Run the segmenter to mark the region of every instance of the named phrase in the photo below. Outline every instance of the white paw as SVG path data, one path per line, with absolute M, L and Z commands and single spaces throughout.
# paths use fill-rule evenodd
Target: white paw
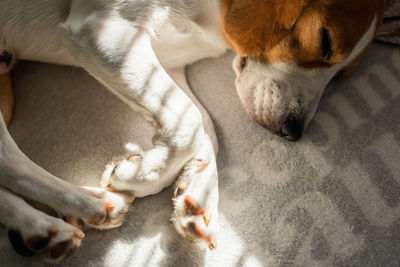
M 122 192 L 133 195 L 136 197 L 142 197 L 160 192 L 164 188 L 170 185 L 178 174 L 180 169 L 176 167 L 182 164 L 178 160 L 169 160 L 169 149 L 164 146 L 158 146 L 144 152 L 137 152 L 119 160 L 115 160 L 107 165 L 101 179 L 101 186 L 106 189 L 113 192 Z
M 206 245 L 212 250 L 216 248 L 217 243 L 218 211 L 218 186 L 216 168 L 214 158 L 210 160 L 202 160 L 196 159 L 186 164 L 179 178 L 175 188 L 173 201 L 174 203 L 174 212 L 172 216 L 172 220 L 178 232 L 185 237 L 196 242 L 202 246 Z
M 106 165 L 106 169 L 103 173 L 100 184 L 102 187 L 110 191 L 117 192 L 129 191 L 133 191 L 132 182 L 138 172 L 141 165 L 142 159 L 142 155 L 138 154 L 133 155 L 129 156 L 124 159 L 118 160 L 113 161 Z
M 132 202 L 133 200 L 121 195 L 110 192 L 101 188 L 85 187 L 75 187 L 69 194 L 63 207 L 59 207 L 56 211 L 59 216 L 64 218 L 64 220 L 78 228 L 82 229 L 86 228 L 107 229 L 118 227 L 122 224 L 128 212 L 127 202 Z
M 15 203 L 14 207 L 15 211 L 8 224 L 9 229 L 9 239 L 15 251 L 24 256 L 32 256 L 36 254 L 42 255 L 47 262 L 58 262 L 70 255 L 79 247 L 84 235 L 82 231 L 85 227 L 93 227 L 99 229 L 106 229 L 116 227 L 121 225 L 126 216 L 128 209 L 126 202 L 131 200 L 124 196 L 107 191 L 101 188 L 89 188 L 91 187 L 75 188 L 70 192 L 67 204 L 63 209 L 54 210 L 47 205 L 33 201 L 29 201 L 30 205 L 21 199 L 14 197 L 8 197 L 12 199 L 11 203 Z M 56 216 L 63 217 L 64 221 Z M 75 207 L 71 207 L 73 202 Z M 81 207 L 79 211 L 77 207 Z
M 128 195 L 120 193 L 113 193 L 101 188 L 86 187 L 82 187 L 83 189 L 88 191 L 94 196 L 104 201 L 107 213 L 104 219 L 101 223 L 89 226 L 98 229 L 108 229 L 117 227 L 121 225 L 126 217 L 128 210 L 128 203 L 132 203 L 134 200 L 133 196 Z
M 46 261 L 56 263 L 69 256 L 79 247 L 84 236 L 84 233 L 80 230 L 58 218 L 52 217 L 42 213 L 40 216 L 29 217 L 33 220 L 19 223 L 26 226 L 15 229 L 11 229 L 8 233 L 9 239 L 15 251 L 24 256 L 32 256 L 36 254 L 41 254 Z
M 201 247 L 207 246 L 210 250 L 214 250 L 217 244 L 216 241 L 216 230 L 217 218 L 216 214 L 212 214 L 210 210 L 201 206 L 190 196 L 186 194 L 186 196 L 175 199 L 174 202 L 175 206 L 173 215 L 172 220 L 178 232 L 184 237 L 190 240 L 197 242 Z

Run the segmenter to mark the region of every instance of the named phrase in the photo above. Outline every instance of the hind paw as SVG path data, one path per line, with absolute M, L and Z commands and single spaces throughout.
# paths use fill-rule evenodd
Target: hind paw
M 207 245 L 210 250 L 214 250 L 216 247 L 216 233 L 214 228 L 213 217 L 209 209 L 200 206 L 192 197 L 187 195 L 185 197 L 177 199 L 175 203 L 175 211 L 172 219 L 177 230 L 181 235 L 188 239 L 196 242 L 202 245 Z

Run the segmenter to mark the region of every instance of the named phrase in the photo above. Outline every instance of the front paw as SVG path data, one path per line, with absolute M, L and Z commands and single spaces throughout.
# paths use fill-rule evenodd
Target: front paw
M 8 231 L 9 239 L 15 251 L 19 254 L 25 256 L 32 256 L 40 253 L 47 262 L 56 263 L 69 256 L 79 247 L 84 236 L 82 231 L 63 221 L 61 219 L 48 216 L 37 211 L 38 215 L 32 219 L 26 227 L 17 227 Z
M 134 198 L 128 195 L 120 193 L 113 193 L 101 188 L 87 187 L 82 187 L 82 189 L 88 192 L 95 197 L 104 201 L 105 209 L 106 213 L 95 216 L 89 224 L 90 227 L 98 229 L 109 229 L 117 227 L 121 225 L 124 221 L 128 212 L 128 205 L 126 204 L 133 202 Z M 77 221 L 72 217 L 67 217 L 69 223 Z M 76 223 L 71 223 L 74 225 Z

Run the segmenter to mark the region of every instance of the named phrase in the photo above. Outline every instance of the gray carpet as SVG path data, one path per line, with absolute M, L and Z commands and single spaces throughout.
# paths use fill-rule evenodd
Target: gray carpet
M 231 66 L 232 53 L 216 59 L 205 60 L 190 67 L 187 72 L 190 84 L 213 118 L 220 145 L 218 160 L 220 183 L 220 234 L 217 251 L 202 251 L 189 242 L 181 239 L 170 222 L 172 188 L 168 188 L 158 195 L 137 200 L 133 203 L 127 221 L 122 227 L 105 232 L 90 231 L 77 253 L 63 262 L 61 266 L 315 266 L 400 266 L 400 48 L 375 43 L 368 51 L 360 66 L 352 76 L 331 81 L 315 117 L 301 142 L 291 143 L 273 135 L 249 119 L 237 98 L 233 83 L 234 75 Z M 97 185 L 105 164 L 114 156 L 124 153 L 124 144 L 133 141 L 149 145 L 152 127 L 80 69 L 21 61 L 13 75 L 16 100 L 16 112 L 10 130 L 19 146 L 29 157 L 52 173 L 75 184 Z M 5 231 L 0 230 L 0 265 L 5 266 L 23 266 L 42 265 L 37 258 L 26 259 L 15 254 L 8 243 Z

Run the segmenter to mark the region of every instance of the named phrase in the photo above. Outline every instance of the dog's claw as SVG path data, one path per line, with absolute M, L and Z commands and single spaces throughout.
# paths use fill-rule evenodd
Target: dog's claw
M 83 239 L 85 236 L 83 232 L 79 231 L 75 231 L 73 234 L 73 237 L 80 239 Z
M 108 202 L 105 204 L 107 211 L 107 212 L 111 213 L 114 209 L 115 207 L 112 203 Z
M 208 226 L 210 222 L 210 218 L 205 214 L 203 214 L 203 219 L 206 225 L 207 226 Z
M 187 186 L 188 186 L 186 182 L 181 182 L 177 187 L 174 192 L 174 198 L 175 198 L 179 196 L 186 190 Z
M 198 168 L 196 172 L 199 173 L 205 170 L 210 163 L 210 161 L 208 160 L 198 160 L 200 162 L 197 165 Z
M 208 246 L 211 251 L 216 249 L 216 244 L 214 242 L 210 242 L 209 246 Z
M 131 155 L 133 156 L 128 157 L 128 161 L 130 161 L 134 163 L 138 160 L 142 158 L 141 157 L 140 155 Z

